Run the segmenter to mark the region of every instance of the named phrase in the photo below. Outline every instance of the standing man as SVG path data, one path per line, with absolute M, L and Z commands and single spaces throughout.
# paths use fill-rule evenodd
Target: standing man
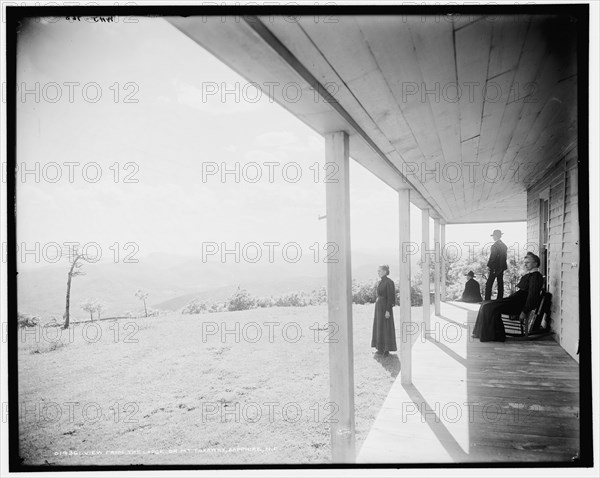
M 490 300 L 494 282 L 497 278 L 497 286 L 498 290 L 497 295 L 497 299 L 502 299 L 504 290 L 503 275 L 505 270 L 507 270 L 507 247 L 501 240 L 502 233 L 501 230 L 494 230 L 491 236 L 495 241 L 491 248 L 490 258 L 487 264 L 489 271 L 489 275 L 486 283 L 485 294 L 485 300 Z

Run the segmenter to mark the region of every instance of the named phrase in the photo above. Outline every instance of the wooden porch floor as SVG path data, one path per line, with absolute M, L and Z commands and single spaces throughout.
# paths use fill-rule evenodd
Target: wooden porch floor
M 398 375 L 356 460 L 361 463 L 558 462 L 568 462 L 579 452 L 579 365 L 550 337 L 534 341 L 521 341 L 509 339 L 504 343 L 491 342 L 483 343 L 470 337 L 479 305 L 449 302 L 441 304 L 441 317 L 432 316 L 429 334 L 424 338 L 422 327 L 413 336 L 413 384 L 403 386 Z M 420 323 L 422 308 L 413 308 L 413 322 Z M 398 346 L 403 339 L 398 322 L 396 326 Z M 385 368 L 385 359 L 378 359 Z

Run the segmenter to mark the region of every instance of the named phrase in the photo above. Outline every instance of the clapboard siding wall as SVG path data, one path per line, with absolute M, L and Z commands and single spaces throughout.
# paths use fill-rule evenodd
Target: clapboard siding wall
M 540 217 L 540 198 L 547 198 L 549 202 L 549 222 L 547 286 L 552 295 L 552 323 L 556 339 L 569 354 L 578 360 L 577 352 L 579 336 L 579 237 L 577 152 L 574 148 L 554 166 L 549 174 L 527 190 L 528 244 L 537 246 L 538 251 L 542 249 L 541 225 L 544 219 Z

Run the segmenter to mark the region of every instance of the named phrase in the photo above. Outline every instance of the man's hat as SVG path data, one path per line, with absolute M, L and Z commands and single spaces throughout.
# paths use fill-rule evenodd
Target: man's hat
M 502 230 L 496 229 L 496 231 L 495 229 L 490 237 L 493 237 L 494 235 L 498 235 L 502 236 L 504 234 L 500 231 Z
M 473 271 L 469 271 L 466 275 L 467 276 L 474 277 L 475 275 Z

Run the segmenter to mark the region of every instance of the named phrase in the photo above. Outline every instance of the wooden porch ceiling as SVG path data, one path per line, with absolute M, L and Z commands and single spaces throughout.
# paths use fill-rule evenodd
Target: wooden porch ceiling
M 420 208 L 431 208 L 431 216 L 447 223 L 490 222 L 526 220 L 526 190 L 577 143 L 577 65 L 576 24 L 571 19 L 553 16 L 436 17 L 412 16 L 341 16 L 326 24 L 315 17 L 208 17 L 167 18 L 172 24 L 251 82 L 320 134 L 343 130 L 350 134 L 350 155 L 394 189 L 412 189 L 411 201 Z

